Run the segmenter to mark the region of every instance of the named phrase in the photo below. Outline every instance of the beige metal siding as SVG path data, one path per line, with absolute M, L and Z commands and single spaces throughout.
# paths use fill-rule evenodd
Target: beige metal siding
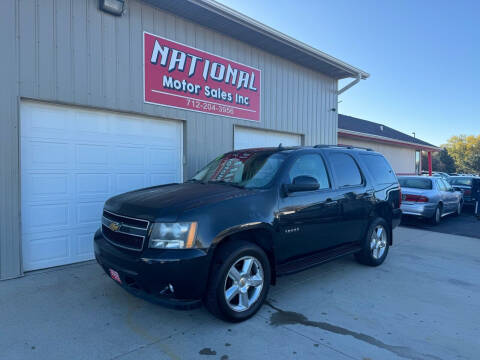
M 337 113 L 330 110 L 337 107 L 337 81 L 333 79 L 280 58 L 169 13 L 157 9 L 137 0 L 129 0 L 127 12 L 120 18 L 98 11 L 98 0 L 1 0 L 0 7 L 2 18 L 0 23 L 2 51 L 2 114 L 0 129 L 2 151 L 0 157 L 2 172 L 0 183 L 5 198 L 0 204 L 0 279 L 20 274 L 18 135 L 18 97 L 148 115 L 169 119 L 185 120 L 185 177 L 190 176 L 208 161 L 219 154 L 233 149 L 233 128 L 235 124 L 303 134 L 306 145 L 322 143 L 336 144 Z M 143 103 L 143 30 L 261 69 L 262 73 L 261 96 L 261 123 L 257 123 Z
M 339 136 L 338 143 L 340 144 L 357 146 L 370 148 L 383 154 L 390 163 L 394 170 L 398 174 L 415 174 L 415 149 L 412 148 L 393 145 L 364 140 L 352 139 L 353 138 Z
M 2 57 L 0 69 L 0 200 L 0 280 L 17 276 L 21 273 L 20 261 L 21 251 L 20 243 L 19 190 L 18 141 L 18 94 L 17 35 L 16 31 L 17 3 L 13 0 L 2 0 L 0 4 L 1 19 L 0 24 L 0 43 L 2 47 Z

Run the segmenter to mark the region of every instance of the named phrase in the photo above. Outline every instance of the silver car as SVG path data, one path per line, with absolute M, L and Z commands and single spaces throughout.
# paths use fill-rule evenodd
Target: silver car
M 449 183 L 440 177 L 408 176 L 398 177 L 402 192 L 402 203 L 401 207 L 403 215 L 411 215 L 428 219 L 434 224 L 438 224 L 443 216 L 451 214 L 461 215 L 463 204 L 463 196 L 461 192 L 455 191 Z

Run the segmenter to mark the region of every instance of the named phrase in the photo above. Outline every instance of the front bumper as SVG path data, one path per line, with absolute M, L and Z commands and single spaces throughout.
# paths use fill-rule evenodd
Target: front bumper
M 94 249 L 97 262 L 101 265 L 105 272 L 109 275 L 109 269 L 115 270 L 119 275 L 122 283 L 120 284 L 124 289 L 137 296 L 166 306 L 178 308 L 191 308 L 199 305 L 206 289 L 211 258 L 211 254 L 201 249 L 156 250 L 146 249 L 141 252 L 137 252 L 116 247 L 104 238 L 103 233 L 99 229 L 94 235 Z M 173 292 L 169 289 L 173 288 Z
M 403 202 L 401 206 L 402 213 L 405 215 L 409 215 L 428 218 L 433 217 L 436 207 L 436 205 L 427 203 L 426 204 L 414 203 L 416 204 L 407 203 Z

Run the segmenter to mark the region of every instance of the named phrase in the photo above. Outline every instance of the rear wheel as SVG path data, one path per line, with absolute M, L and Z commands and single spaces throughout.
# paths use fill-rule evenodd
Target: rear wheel
M 434 225 L 438 225 L 441 221 L 442 209 L 441 205 L 438 205 L 436 208 L 432 217 L 430 220 L 430 222 Z
M 390 228 L 387 222 L 382 218 L 377 218 L 372 221 L 367 232 L 366 238 L 363 244 L 363 249 L 354 255 L 357 261 L 363 264 L 371 266 L 377 266 L 383 263 L 388 253 L 389 248 L 389 244 L 391 241 L 390 236 Z
M 463 202 L 461 201 L 460 200 L 457 206 L 457 210 L 455 214 L 456 216 L 460 216 L 462 212 L 463 206 Z
M 265 300 L 269 289 L 271 272 L 268 258 L 264 251 L 255 244 L 245 241 L 236 241 L 227 243 L 220 248 L 215 255 L 214 264 L 211 273 L 207 292 L 204 302 L 210 312 L 221 319 L 233 322 L 239 322 L 248 319 L 257 312 Z

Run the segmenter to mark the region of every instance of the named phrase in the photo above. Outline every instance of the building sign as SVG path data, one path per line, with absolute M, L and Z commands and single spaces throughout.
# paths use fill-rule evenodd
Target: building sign
M 247 120 L 260 121 L 260 94 L 261 74 L 260 70 L 184 45 L 149 33 L 144 32 L 144 102 L 213 114 L 233 117 Z

